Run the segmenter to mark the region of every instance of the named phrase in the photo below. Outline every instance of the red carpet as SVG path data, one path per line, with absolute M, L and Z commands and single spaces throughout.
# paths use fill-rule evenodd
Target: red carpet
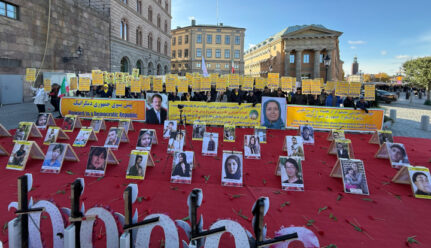
M 268 228 L 268 237 L 274 237 L 274 233 L 284 226 L 305 226 L 308 220 L 314 220 L 314 226 L 307 226 L 317 236 L 322 247 L 333 244 L 339 247 L 407 247 L 406 241 L 408 237 L 415 236 L 420 245 L 412 244 L 412 247 L 429 247 L 431 243 L 429 214 L 431 206 L 431 201 L 414 198 L 409 185 L 394 184 L 390 182 L 396 170 L 392 169 L 388 160 L 374 158 L 378 145 L 368 144 L 371 134 L 345 134 L 352 141 L 356 158 L 364 161 L 371 196 L 352 195 L 343 193 L 342 179 L 329 177 L 337 156 L 327 154 L 329 143 L 326 132 L 316 132 L 316 145 L 305 145 L 305 153 L 306 159 L 303 164 L 305 192 L 282 192 L 280 178 L 273 174 L 279 155 L 286 155 L 282 150 L 283 136 L 296 134 L 296 130 L 282 131 L 268 130 L 268 143 L 262 145 L 262 160 L 244 160 L 244 188 L 221 187 L 221 166 L 222 150 L 234 150 L 243 151 L 243 134 L 253 134 L 253 129 L 236 129 L 236 143 L 222 143 L 222 128 L 207 128 L 207 131 L 218 132 L 220 137 L 217 157 L 205 157 L 200 155 L 202 141 L 191 141 L 191 126 L 187 128 L 188 135 L 185 150 L 194 150 L 197 167 L 193 172 L 192 185 L 170 184 L 172 157 L 166 155 L 167 141 L 162 138 L 162 126 L 141 124 L 134 122 L 135 131 L 129 132 L 130 144 L 122 143 L 119 150 L 114 151 L 120 165 L 108 165 L 105 178 L 101 179 L 85 177 L 85 190 L 82 199 L 87 209 L 97 205 L 106 206 L 117 212 L 124 213 L 122 195 L 127 183 L 136 182 L 139 188 L 139 197 L 143 197 L 141 202 L 137 201 L 134 205 L 139 211 L 139 221 L 150 213 L 165 213 L 173 219 L 182 219 L 188 215 L 187 197 L 193 188 L 202 188 L 204 200 L 198 212 L 204 216 L 204 229 L 208 229 L 210 225 L 219 219 L 232 219 L 238 222 L 246 229 L 252 232 L 251 219 L 251 208 L 256 199 L 261 196 L 268 196 L 270 200 L 270 208 L 265 218 Z M 7 245 L 7 222 L 15 217 L 13 211 L 8 212 L 7 207 L 10 202 L 17 201 L 17 178 L 25 173 L 32 173 L 34 178 L 33 189 L 29 194 L 35 200 L 51 200 L 61 207 L 70 207 L 70 185 L 77 177 L 84 177 L 84 171 L 90 146 L 95 145 L 103 146 L 108 131 L 102 131 L 98 136 L 99 142 L 89 142 L 85 148 L 74 148 L 81 159 L 80 163 L 64 162 L 61 173 L 57 175 L 39 173 L 43 161 L 30 159 L 24 172 L 6 170 L 7 156 L 0 157 L 2 168 L 1 180 L 3 189 L 0 193 L 0 224 L 4 227 L 0 236 L 1 241 Z M 160 144 L 153 146 L 152 153 L 156 166 L 148 168 L 144 181 L 127 180 L 125 176 L 130 150 L 135 148 L 138 132 L 142 128 L 156 128 Z M 405 143 L 411 164 L 430 167 L 431 151 L 431 140 L 425 139 L 395 137 L 395 142 Z M 42 227 L 43 239 L 47 247 L 52 247 L 51 228 L 49 218 L 42 218 Z M 97 247 L 104 247 L 104 229 L 100 223 L 94 229 Z M 150 247 L 160 247 L 163 231 L 159 228 L 154 231 Z M 0 138 L 0 143 L 10 152 L 12 148 L 12 138 Z M 221 247 L 233 247 L 233 239 L 228 235 L 224 235 Z M 43 138 L 29 138 L 36 141 L 46 154 L 48 146 L 42 145 Z M 78 132 L 68 133 L 72 144 Z M 183 231 L 179 229 L 180 239 L 187 240 Z M 304 247 L 299 242 L 295 242 L 289 247 Z M 248 221 L 233 211 L 241 211 Z M 359 225 L 361 229 L 355 229 L 349 222 Z M 107 122 L 108 126 L 116 125 L 116 122 Z M 89 121 L 84 121 L 83 126 L 89 125 Z

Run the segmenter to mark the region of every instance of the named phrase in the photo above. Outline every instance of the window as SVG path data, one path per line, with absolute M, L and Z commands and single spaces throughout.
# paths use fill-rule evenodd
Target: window
M 178 39 L 178 45 L 181 45 L 182 43 L 182 36 L 179 36 Z
M 234 67 L 235 69 L 239 69 L 239 65 L 238 64 L 234 64 Z
M 229 64 L 225 64 L 224 68 L 227 69 L 229 69 Z
M 207 68 L 211 68 L 211 64 L 209 62 L 207 65 Z
M 235 45 L 240 45 L 240 36 L 235 36 Z
M 167 33 L 167 28 L 168 30 L 167 26 L 167 22 L 165 19 L 164 26 L 164 32 Z
M 319 58 L 320 63 L 323 63 L 323 54 L 320 54 L 320 60 Z
M 139 26 L 136 30 L 136 45 L 141 46 L 142 46 L 142 31 L 140 27 Z
M 234 58 L 240 58 L 240 50 L 235 50 L 235 53 Z
M 128 24 L 126 19 L 123 19 L 121 22 L 121 31 L 120 29 L 121 35 L 121 39 L 126 40 L 127 42 L 128 38 Z
M 164 54 L 167 55 L 168 45 L 166 41 L 165 40 L 164 47 Z
M 225 49 L 225 58 L 230 58 L 230 50 L 229 49 Z
M 295 63 L 295 55 L 290 55 L 289 61 L 291 64 Z
M 212 49 L 206 49 L 206 56 L 207 58 L 211 58 L 212 56 Z
M 185 35 L 185 44 L 188 44 L 188 37 L 189 39 L 188 35 Z
M 221 58 L 221 49 L 216 49 L 216 53 L 215 57 L 217 58 Z
M 185 49 L 184 52 L 184 57 L 187 58 L 188 56 L 188 49 Z
M 197 34 L 197 41 L 195 42 L 199 43 L 202 43 L 202 35 L 201 34 Z
M 139 0 L 137 2 L 137 12 L 140 14 L 142 14 L 142 2 Z
M 176 43 L 176 37 L 173 37 L 172 41 L 172 45 L 175 45 Z
M 201 57 L 202 55 L 202 53 L 201 48 L 197 48 L 196 51 L 196 57 Z
M 153 45 L 153 40 L 152 33 L 149 33 L 148 36 L 148 49 L 152 49 Z
M 196 63 L 196 67 L 199 68 L 201 67 L 201 63 Z
M 225 37 L 225 44 L 230 44 L 230 37 L 231 36 L 227 35 Z
M 157 16 L 157 27 L 160 28 L 161 28 L 161 18 L 159 13 Z
M 120 71 L 123 72 L 129 72 L 129 61 L 127 57 L 124 57 L 122 58 L 120 63 L 121 63 Z
M 168 10 L 168 8 L 169 6 L 167 1 L 165 1 L 165 8 L 167 12 Z
M 182 56 L 182 50 L 178 50 L 178 58 L 181 58 Z
M 207 37 L 207 41 L 206 41 L 208 44 L 212 44 L 212 35 L 208 34 Z
M 174 49 L 172 52 L 172 58 L 175 58 L 176 56 L 176 51 Z
M 123 3 L 126 4 L 127 4 L 127 0 L 123 0 Z
M 157 52 L 160 53 L 161 51 L 161 41 L 159 37 L 157 40 Z
M 220 64 L 216 64 L 216 69 L 220 69 Z
M 309 63 L 309 54 L 304 54 L 303 59 L 303 63 Z
M 152 24 L 152 17 L 153 11 L 152 13 L 152 8 L 150 5 L 148 8 L 148 19 Z
M 221 44 L 221 35 L 216 35 L 216 44 Z

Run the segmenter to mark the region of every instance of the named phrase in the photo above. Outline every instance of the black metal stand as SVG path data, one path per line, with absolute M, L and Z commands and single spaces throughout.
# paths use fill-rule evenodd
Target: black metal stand
M 71 188 L 71 221 L 75 227 L 75 244 L 76 248 L 80 248 L 80 231 L 83 214 L 80 209 L 80 197 L 83 190 L 83 187 L 81 183 L 81 180 L 77 179 L 72 183 Z

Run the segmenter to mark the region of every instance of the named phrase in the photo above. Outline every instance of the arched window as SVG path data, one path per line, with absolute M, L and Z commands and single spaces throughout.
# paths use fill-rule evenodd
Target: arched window
M 120 67 L 121 72 L 129 72 L 129 59 L 127 57 L 123 57 L 121 60 L 121 69 Z
M 121 39 L 126 40 L 127 42 L 128 38 L 128 21 L 126 19 L 122 19 L 121 22 L 121 28 L 120 32 L 121 34 Z
M 153 40 L 152 33 L 149 33 L 148 36 L 148 49 L 150 49 L 151 50 L 153 46 L 152 47 L 153 43 Z
M 141 60 L 138 60 L 136 64 L 136 67 L 139 71 L 139 75 L 142 75 L 143 69 L 143 64 Z
M 138 27 L 136 30 L 136 45 L 141 46 L 142 46 L 142 31 L 141 27 Z
M 167 74 L 168 72 L 168 67 L 166 64 L 164 67 L 164 74 Z
M 139 0 L 137 2 L 137 11 L 141 16 L 142 14 L 142 2 L 143 1 Z
M 154 70 L 152 62 L 149 62 L 148 67 L 147 75 L 153 75 L 154 71 L 152 70 Z
M 164 32 L 167 33 L 168 32 L 167 29 L 168 25 L 167 24 L 167 20 L 165 20 L 164 25 Z
M 159 63 L 157 66 L 157 75 L 162 75 L 162 67 Z
M 160 53 L 161 51 L 161 40 L 159 37 L 157 40 L 157 52 Z
M 152 17 L 153 11 L 152 13 L 152 8 L 150 5 L 148 8 L 148 19 L 151 23 L 152 21 Z
M 164 47 L 164 54 L 167 55 L 167 53 L 168 45 L 166 41 L 165 40 Z
M 161 28 L 161 18 L 159 13 L 157 16 L 157 27 L 160 28 Z
M 168 6 L 169 8 L 168 4 L 169 6 L 168 1 L 165 2 L 165 7 L 166 11 L 169 11 Z

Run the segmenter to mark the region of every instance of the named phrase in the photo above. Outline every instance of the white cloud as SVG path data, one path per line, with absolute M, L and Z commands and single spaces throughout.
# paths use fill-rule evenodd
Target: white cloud
M 248 46 L 249 46 L 248 49 L 250 49 L 256 46 L 256 44 L 253 44 L 249 43 Z
M 394 57 L 397 59 L 402 60 L 406 60 L 412 57 L 408 55 L 398 55 Z
M 384 56 L 387 55 L 387 51 L 385 50 L 383 50 L 379 53 L 382 53 L 380 54 Z
M 354 46 L 349 47 L 354 50 L 357 49 L 357 48 L 358 47 Z
M 366 43 L 366 42 L 361 40 L 353 41 L 349 40 L 348 43 L 348 44 L 353 45 L 361 45 Z

